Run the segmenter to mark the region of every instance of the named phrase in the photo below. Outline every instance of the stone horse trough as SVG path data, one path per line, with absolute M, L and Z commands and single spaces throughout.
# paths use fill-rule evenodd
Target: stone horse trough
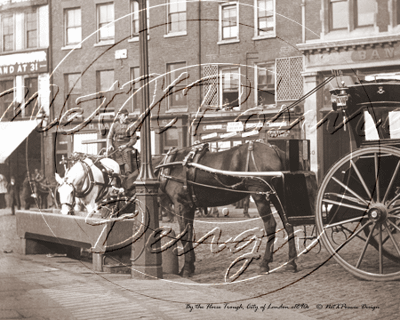
M 92 255 L 93 270 L 100 272 L 126 272 L 130 271 L 131 240 L 133 232 L 134 222 L 132 219 L 126 220 L 110 219 L 106 221 L 94 218 L 87 218 L 79 216 L 64 215 L 42 211 L 27 211 L 21 210 L 16 212 L 17 235 L 21 238 L 21 254 L 37 254 L 62 253 L 73 258 L 79 258 L 81 249 L 91 249 Z

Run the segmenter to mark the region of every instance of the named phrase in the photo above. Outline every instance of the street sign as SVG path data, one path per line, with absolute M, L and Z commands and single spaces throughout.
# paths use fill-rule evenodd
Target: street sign
M 244 127 L 242 122 L 228 122 L 227 127 L 227 132 L 240 132 L 244 130 Z

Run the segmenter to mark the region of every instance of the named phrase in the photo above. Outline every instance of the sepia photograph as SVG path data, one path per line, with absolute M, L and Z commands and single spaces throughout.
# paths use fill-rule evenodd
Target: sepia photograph
M 165 319 L 254 319 L 399 320 L 400 314 L 400 0 L 0 0 L 0 319 L 64 320 Z

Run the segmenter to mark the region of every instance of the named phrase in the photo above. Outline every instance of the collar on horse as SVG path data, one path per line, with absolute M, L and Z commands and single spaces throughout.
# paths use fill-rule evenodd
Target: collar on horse
M 108 172 L 104 166 L 99 162 L 94 163 L 94 164 L 102 173 L 104 181 L 104 183 L 100 182 L 96 182 L 94 179 L 92 169 L 84 160 L 80 159 L 78 161 L 80 162 L 82 166 L 85 173 L 85 179 L 89 179 L 86 189 L 80 191 L 76 190 L 75 196 L 79 198 L 83 198 L 87 196 L 92 190 L 95 185 L 98 185 L 102 187 L 99 191 L 97 196 L 95 200 L 97 202 L 104 196 L 107 191 L 107 188 L 109 184 L 110 180 L 108 174 Z

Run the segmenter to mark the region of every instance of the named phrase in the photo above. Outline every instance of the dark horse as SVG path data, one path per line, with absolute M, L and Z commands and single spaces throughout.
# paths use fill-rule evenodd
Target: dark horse
M 251 142 L 220 152 L 208 152 L 208 145 L 199 145 L 187 148 L 171 150 L 165 157 L 159 168 L 160 188 L 170 199 L 174 206 L 175 214 L 178 219 L 181 234 L 185 232 L 181 240 L 185 248 L 185 263 L 181 272 L 183 276 L 191 276 L 194 272 L 195 255 L 192 242 L 193 234 L 193 225 L 196 207 L 215 207 L 234 203 L 251 194 L 256 204 L 259 214 L 263 221 L 268 240 L 266 250 L 260 265 L 260 273 L 269 271 L 269 263 L 273 261 L 273 247 L 275 238 L 276 222 L 272 214 L 270 206 L 270 200 L 279 213 L 289 239 L 289 261 L 287 266 L 291 271 L 296 271 L 296 250 L 293 235 L 293 227 L 288 223 L 281 204 L 272 186 L 274 175 L 278 176 L 286 167 L 284 153 L 279 149 L 268 144 L 257 142 Z M 219 174 L 220 170 L 234 172 L 241 176 L 234 176 L 227 174 Z M 198 165 L 202 165 L 219 170 L 216 172 L 211 172 L 204 167 L 199 169 Z

